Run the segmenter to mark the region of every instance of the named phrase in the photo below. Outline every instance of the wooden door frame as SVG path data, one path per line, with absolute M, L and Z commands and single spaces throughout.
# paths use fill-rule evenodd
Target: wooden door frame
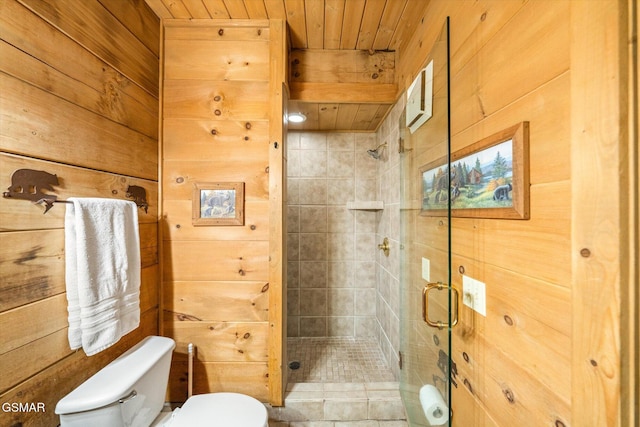
M 633 0 L 571 2 L 571 163 L 572 207 L 572 280 L 573 334 L 572 357 L 572 425 L 637 426 L 638 306 L 638 209 L 637 94 L 637 71 L 634 85 L 632 58 Z

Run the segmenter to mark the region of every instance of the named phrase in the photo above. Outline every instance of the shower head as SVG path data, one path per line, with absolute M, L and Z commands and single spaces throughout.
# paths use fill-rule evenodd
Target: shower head
M 373 149 L 371 149 L 367 150 L 368 155 L 374 159 L 379 160 L 382 153 L 382 151 L 380 149 L 387 146 L 387 144 L 386 142 Z
M 369 155 L 371 157 L 377 160 L 380 156 L 380 154 L 377 149 L 370 149 L 366 151 Z

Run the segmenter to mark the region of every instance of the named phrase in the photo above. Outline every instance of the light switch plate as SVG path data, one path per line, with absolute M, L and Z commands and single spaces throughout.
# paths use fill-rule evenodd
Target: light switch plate
M 486 284 L 463 274 L 463 296 L 462 294 L 463 304 L 471 308 L 486 317 Z
M 422 257 L 422 277 L 424 281 L 430 282 L 430 260 L 426 258 Z

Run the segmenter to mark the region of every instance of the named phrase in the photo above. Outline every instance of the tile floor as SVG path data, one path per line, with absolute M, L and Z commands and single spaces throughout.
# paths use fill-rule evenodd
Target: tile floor
M 332 337 L 330 338 L 289 338 L 287 342 L 288 362 L 300 361 L 300 369 L 288 369 L 288 383 L 299 383 L 321 382 L 330 383 L 359 383 L 396 381 L 391 372 L 377 343 L 374 339 Z
M 400 397 L 399 386 L 387 366 L 382 353 L 374 340 L 350 338 L 288 338 L 288 361 L 300 361 L 300 369 L 288 369 L 289 381 L 286 392 L 284 407 L 268 407 L 271 427 L 407 427 L 405 411 Z

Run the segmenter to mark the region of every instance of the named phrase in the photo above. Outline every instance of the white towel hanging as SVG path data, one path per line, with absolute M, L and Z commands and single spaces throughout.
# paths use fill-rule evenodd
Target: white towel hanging
M 120 338 L 138 327 L 140 319 L 139 297 L 140 283 L 140 251 L 137 206 L 132 201 L 94 198 L 70 198 L 65 217 L 66 282 L 69 318 L 69 342 L 72 349 L 83 348 L 87 355 L 93 355 L 115 344 Z

